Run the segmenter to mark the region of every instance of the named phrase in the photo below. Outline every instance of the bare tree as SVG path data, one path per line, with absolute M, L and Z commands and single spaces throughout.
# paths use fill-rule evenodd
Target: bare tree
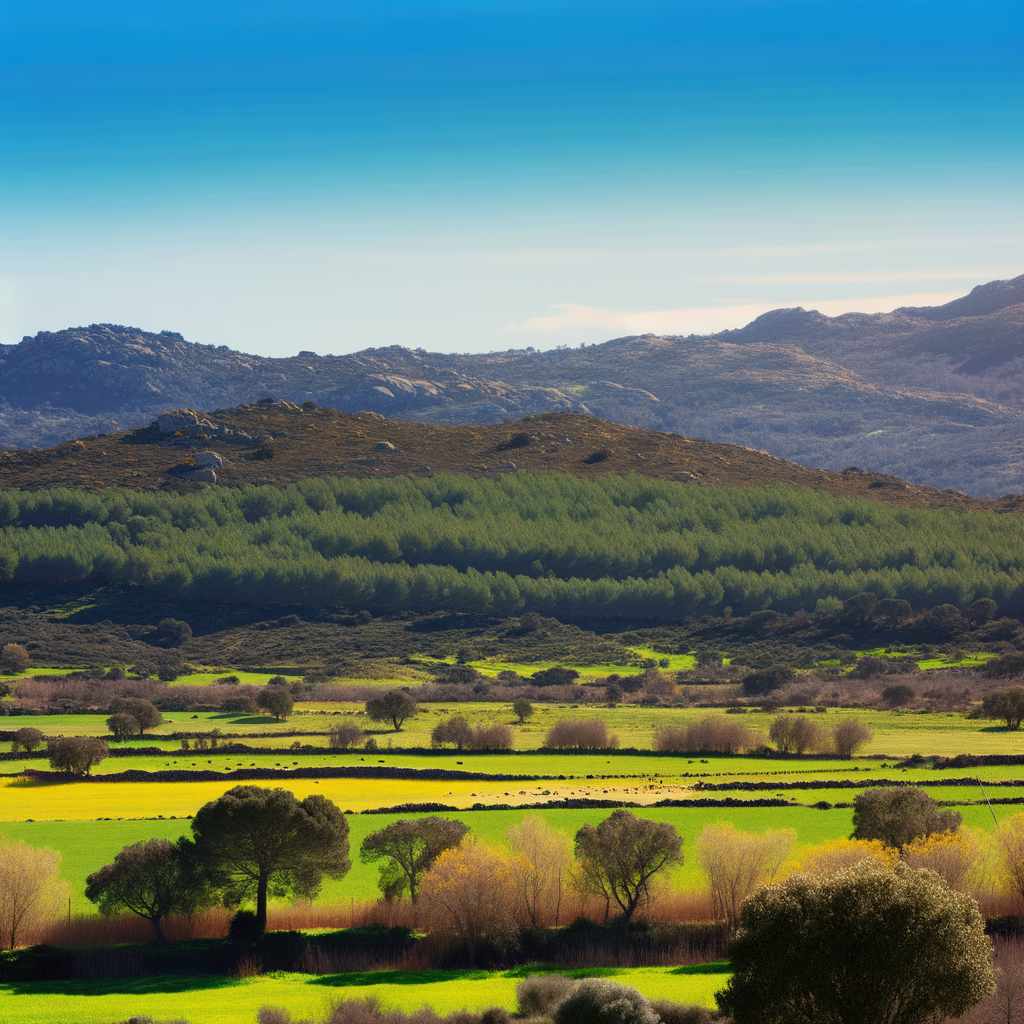
M 538 815 L 530 815 L 519 824 L 510 828 L 507 834 L 512 849 L 522 856 L 513 862 L 518 895 L 533 925 L 540 924 L 540 916 L 545 908 L 553 908 L 555 925 L 560 924 L 560 911 L 570 874 L 573 856 L 571 842 L 567 836 L 555 829 Z
M 608 734 L 606 723 L 599 719 L 581 721 L 565 719 L 557 723 L 548 732 L 545 739 L 545 746 L 554 749 L 610 749 L 619 747 L 619 740 L 617 736 Z
M 834 727 L 832 731 L 832 739 L 835 752 L 839 757 L 847 758 L 851 757 L 865 744 L 873 738 L 873 733 L 870 729 L 857 719 L 848 718 Z
M 1024 813 L 1018 813 L 1004 820 L 995 831 L 994 836 L 999 859 L 999 869 L 1003 882 L 1009 890 L 1024 899 Z
M 11 949 L 15 948 L 19 932 L 56 915 L 68 897 L 68 885 L 59 879 L 60 853 L 47 848 L 39 849 L 30 847 L 23 841 L 12 842 L 6 835 L 0 838 L 0 940 Z
M 759 886 L 773 882 L 791 849 L 796 837 L 794 830 L 768 830 L 761 834 L 743 833 L 730 823 L 720 823 L 703 827 L 696 843 L 696 857 L 707 880 L 717 916 L 727 921 L 730 928 L 736 928 L 743 900 Z
M 512 859 L 501 850 L 476 842 L 468 841 L 441 854 L 432 867 L 422 878 L 419 903 L 424 922 L 431 931 L 453 933 L 464 946 L 471 966 L 475 966 L 477 953 L 482 943 L 489 938 L 502 942 L 514 935 L 516 891 Z
M 329 733 L 329 744 L 332 749 L 347 750 L 361 739 L 363 735 L 363 731 L 352 723 L 342 723 L 333 727 Z
M 578 868 L 573 883 L 579 892 L 603 896 L 609 908 L 613 899 L 623 911 L 624 932 L 628 934 L 631 919 L 638 906 L 649 901 L 656 876 L 682 861 L 682 841 L 672 824 L 640 818 L 621 808 L 597 825 L 586 824 L 576 834 L 575 853 Z

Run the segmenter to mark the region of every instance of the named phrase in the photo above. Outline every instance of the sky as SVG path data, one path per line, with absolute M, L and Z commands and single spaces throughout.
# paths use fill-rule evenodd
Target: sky
M 585 345 L 625 335 L 706 333 L 741 326 L 768 309 L 799 305 L 831 314 L 943 303 L 984 282 L 1024 274 L 1024 3 L 1014 2 L 677 0 L 476 2 L 147 0 L 143 3 L 0 0 L 0 342 L 96 322 L 180 331 L 188 340 L 277 357 L 309 349 L 325 355 L 395 344 L 447 353 Z

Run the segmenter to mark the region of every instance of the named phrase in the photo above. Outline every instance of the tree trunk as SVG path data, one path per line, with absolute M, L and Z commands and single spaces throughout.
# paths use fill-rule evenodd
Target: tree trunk
M 258 883 L 257 892 L 256 917 L 256 923 L 257 929 L 260 935 L 265 934 L 267 923 L 267 901 L 268 879 L 266 873 L 261 873 Z
M 163 933 L 159 917 L 154 918 L 149 918 L 154 928 L 159 945 L 167 945 L 168 941 L 164 933 Z

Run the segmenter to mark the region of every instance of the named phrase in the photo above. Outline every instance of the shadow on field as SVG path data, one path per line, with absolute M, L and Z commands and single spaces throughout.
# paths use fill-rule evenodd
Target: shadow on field
M 123 994 L 127 995 L 168 994 L 218 989 L 238 984 L 238 979 L 225 976 L 207 975 L 151 975 L 146 977 L 78 980 L 11 981 L 0 983 L 0 987 L 12 995 L 50 995 L 95 996 Z
M 713 962 L 681 966 L 673 969 L 668 973 L 675 975 L 692 975 L 732 974 L 731 964 L 727 961 L 722 960 Z

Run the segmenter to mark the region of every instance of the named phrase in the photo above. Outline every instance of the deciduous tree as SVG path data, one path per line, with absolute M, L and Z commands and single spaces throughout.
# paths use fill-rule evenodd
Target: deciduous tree
M 332 878 L 342 878 L 350 868 L 347 820 L 334 803 L 320 795 L 312 795 L 299 802 L 292 793 L 280 788 L 270 789 L 254 786 L 238 786 L 200 808 L 192 822 L 197 857 L 220 883 L 226 905 L 237 905 L 247 899 L 255 899 L 257 926 L 261 934 L 266 928 L 268 896 L 312 898 L 319 892 L 324 874 Z
M 106 724 L 109 731 L 118 742 L 130 738 L 140 731 L 139 724 L 134 717 L 126 713 L 118 713 L 107 718 Z
M 17 730 L 12 741 L 12 752 L 16 752 L 19 748 L 27 752 L 31 752 L 40 747 L 44 740 L 44 735 L 40 730 L 32 727 L 24 727 Z
M 511 940 L 515 933 L 515 911 L 516 891 L 511 858 L 502 851 L 482 843 L 467 841 L 442 853 L 422 878 L 419 899 L 420 912 L 430 931 L 453 933 L 464 946 L 471 966 L 475 966 L 477 952 L 484 941 L 490 937 L 500 944 Z
M 402 690 L 391 690 L 379 697 L 373 698 L 366 702 L 365 708 L 367 716 L 374 721 L 391 722 L 396 731 L 400 731 L 404 721 L 418 713 L 418 706 L 410 694 Z
M 161 713 L 152 702 L 141 698 L 127 698 L 117 697 L 110 701 L 109 708 L 111 715 L 122 714 L 130 715 L 138 724 L 138 735 L 142 736 L 146 730 L 156 728 L 163 723 L 163 718 Z
M 873 738 L 873 732 L 859 720 L 847 717 L 832 729 L 832 746 L 837 756 L 844 758 L 852 757 L 857 751 Z
M 703 827 L 696 842 L 696 857 L 707 881 L 717 917 L 726 920 L 731 928 L 735 928 L 739 920 L 741 904 L 757 887 L 774 881 L 796 838 L 794 830 L 768 830 L 761 834 L 740 832 L 732 823 L 720 823 Z
M 115 856 L 114 861 L 88 876 L 85 895 L 105 916 L 126 910 L 147 920 L 152 924 L 158 941 L 163 945 L 167 942 L 161 923 L 169 914 L 190 914 L 216 902 L 217 895 L 191 851 L 191 844 L 183 838 L 176 843 L 163 839 L 149 839 L 125 847 Z
M 294 709 L 294 700 L 286 685 L 269 685 L 259 690 L 256 696 L 256 703 L 259 708 L 273 715 L 278 720 L 287 719 Z
M 19 933 L 56 915 L 67 899 L 68 887 L 59 877 L 61 854 L 47 848 L 38 849 L 29 846 L 22 840 L 13 842 L 6 836 L 0 836 L 0 942 L 10 949 L 15 949 Z
M 994 990 L 992 947 L 976 903 L 968 896 L 952 891 L 934 872 L 913 870 L 903 863 L 890 870 L 866 863 L 826 877 L 799 875 L 756 891 L 742 904 L 741 929 L 728 950 L 734 975 L 716 998 L 720 1008 L 738 1024 L 915 1024 L 946 1016 L 958 1017 Z
M 577 833 L 575 839 L 575 855 L 578 869 L 573 882 L 580 892 L 603 896 L 608 906 L 613 899 L 623 911 L 624 930 L 627 935 L 631 919 L 638 906 L 650 898 L 652 886 L 659 874 L 682 861 L 682 841 L 674 827 L 667 823 L 638 818 L 627 810 L 619 809 L 597 825 L 586 824 Z
M 343 723 L 332 727 L 329 733 L 329 744 L 332 749 L 347 750 L 362 738 L 364 732 L 357 726 L 350 723 Z
M 442 853 L 459 845 L 470 831 L 463 822 L 434 816 L 424 818 L 398 821 L 366 836 L 361 846 L 360 856 L 363 863 L 379 863 L 379 887 L 385 900 L 395 900 L 407 891 L 413 903 L 417 902 L 420 879 Z
M 519 824 L 510 828 L 507 834 L 509 842 L 514 852 L 521 855 L 513 861 L 517 891 L 522 905 L 532 924 L 538 925 L 545 909 L 553 910 L 554 925 L 559 925 L 561 907 L 568 884 L 573 860 L 572 844 L 568 836 L 554 828 L 538 815 L 529 815 Z

